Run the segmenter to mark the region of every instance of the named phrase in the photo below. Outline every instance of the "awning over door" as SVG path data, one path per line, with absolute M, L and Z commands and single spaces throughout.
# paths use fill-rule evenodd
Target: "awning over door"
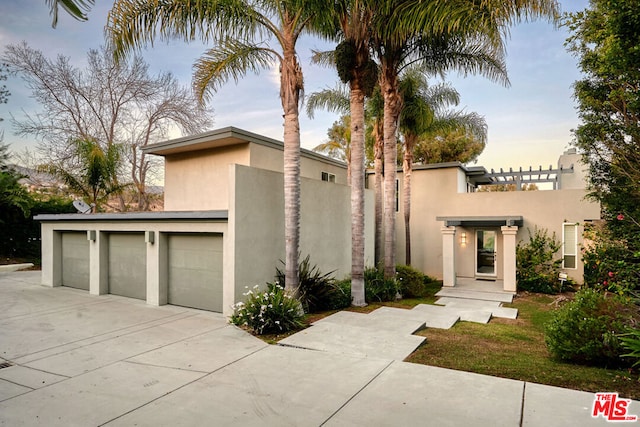
M 523 216 L 439 216 L 435 218 L 438 221 L 444 221 L 444 225 L 447 227 L 453 226 L 472 227 L 492 227 L 513 226 L 522 227 L 523 223 Z

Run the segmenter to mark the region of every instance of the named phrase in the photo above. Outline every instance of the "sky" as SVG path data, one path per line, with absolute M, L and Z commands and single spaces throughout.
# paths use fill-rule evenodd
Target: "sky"
M 572 94 L 572 84 L 581 77 L 576 65 L 577 61 L 566 49 L 564 44 L 569 34 L 566 28 L 557 28 L 545 21 L 530 22 L 512 26 L 507 44 L 507 66 L 511 86 L 506 87 L 477 76 L 461 76 L 454 72 L 446 77 L 462 96 L 459 108 L 484 116 L 488 126 L 488 145 L 475 164 L 491 169 L 556 165 L 559 155 L 569 147 L 572 140 L 572 131 L 579 123 Z M 104 44 L 104 26 L 112 1 L 98 1 L 91 11 L 87 22 L 79 22 L 60 12 L 57 28 L 53 29 L 45 0 L 1 0 L 0 29 L 0 56 L 7 45 L 26 41 L 30 47 L 40 50 L 51 59 L 60 54 L 69 57 L 72 63 L 80 67 L 86 63 L 86 52 Z M 208 106 L 213 110 L 213 128 L 233 126 L 280 140 L 284 134 L 277 69 L 263 70 L 259 75 L 249 74 L 239 82 L 229 81 L 214 96 Z M 198 42 L 173 41 L 169 43 L 159 42 L 141 52 L 153 73 L 171 71 L 183 85 L 191 85 L 192 65 L 207 47 Z M 19 78 L 11 77 L 5 83 L 11 93 L 8 104 L 0 105 L 0 132 L 4 131 L 4 143 L 9 143 L 12 152 L 35 148 L 37 140 L 13 135 L 10 116 L 20 119 L 26 113 L 39 112 L 39 106 L 31 99 L 29 90 Z M 328 50 L 334 46 L 308 36 L 299 41 L 297 50 L 304 73 L 306 94 L 335 86 L 338 79 L 336 71 L 310 64 L 311 49 Z M 339 116 L 319 110 L 312 120 L 306 116 L 302 106 L 300 120 L 302 147 L 309 149 L 327 140 L 327 130 Z M 562 11 L 572 12 L 588 8 L 589 0 L 560 0 Z

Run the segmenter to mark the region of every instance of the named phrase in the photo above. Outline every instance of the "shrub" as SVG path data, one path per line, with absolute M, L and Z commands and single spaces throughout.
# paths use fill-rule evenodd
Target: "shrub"
M 617 295 L 600 293 L 592 289 L 583 289 L 575 294 L 574 300 L 569 302 L 553 313 L 553 317 L 545 326 L 545 341 L 549 350 L 553 356 L 559 359 L 587 365 L 610 367 L 629 365 L 629 359 L 623 358 L 624 350 L 620 335 L 628 331 L 628 328 L 636 327 L 640 319 L 637 307 L 627 299 Z
M 403 265 L 396 265 L 396 280 L 397 280 L 401 295 L 406 298 L 418 298 L 426 296 L 428 292 L 426 284 L 432 281 L 421 272 L 409 266 Z
M 627 333 L 620 336 L 623 348 L 630 353 L 623 354 L 623 356 L 635 360 L 633 367 L 640 366 L 640 329 L 632 329 Z
M 350 279 L 345 279 L 343 280 L 334 282 L 333 286 L 335 287 L 334 291 L 330 293 L 325 301 L 325 310 L 339 310 L 350 306 L 352 301 L 351 294 L 351 283 Z
M 350 305 L 350 290 L 347 296 L 343 289 L 337 285 L 335 279 L 331 276 L 333 272 L 322 274 L 316 264 L 311 266 L 310 257 L 308 254 L 299 264 L 299 277 L 298 299 L 301 303 L 305 312 L 310 313 L 339 308 L 343 308 Z M 276 282 L 285 286 L 285 272 L 276 267 Z M 346 305 L 341 305 L 346 298 L 349 299 Z
M 365 284 L 365 298 L 368 303 L 375 302 L 391 301 L 395 300 L 399 292 L 399 289 L 395 278 L 385 280 L 383 271 L 374 267 L 365 268 L 364 274 Z
M 516 276 L 518 289 L 533 292 L 538 292 L 551 294 L 562 292 L 561 283 L 558 279 L 562 260 L 554 256 L 560 250 L 561 244 L 557 239 L 555 233 L 548 237 L 547 230 L 535 228 L 533 234 L 529 230 L 529 240 L 527 243 L 519 242 L 516 248 L 516 257 L 517 271 Z
M 632 295 L 640 289 L 640 251 L 634 251 L 630 244 L 629 239 L 619 239 L 605 226 L 596 224 L 586 227 L 585 236 L 592 243 L 583 249 L 584 277 L 584 285 L 600 290 L 604 290 L 622 295 Z
M 236 325 L 245 327 L 257 334 L 281 333 L 300 328 L 304 326 L 303 320 L 304 312 L 299 301 L 286 292 L 283 287 L 277 284 L 268 284 L 268 289 L 260 292 L 258 284 L 243 294 L 247 297 L 245 302 L 240 302 L 234 305 L 234 312 L 229 321 Z

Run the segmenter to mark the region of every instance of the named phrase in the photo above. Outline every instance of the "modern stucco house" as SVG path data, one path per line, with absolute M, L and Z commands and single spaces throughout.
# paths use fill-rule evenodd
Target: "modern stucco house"
M 281 142 L 235 128 L 225 128 L 199 135 L 172 140 L 146 147 L 147 153 L 163 156 L 165 160 L 165 211 L 145 213 L 45 215 L 36 217 L 42 224 L 42 262 L 43 284 L 51 286 L 69 286 L 86 290 L 95 295 L 109 293 L 146 300 L 150 304 L 160 305 L 168 303 L 230 314 L 232 304 L 242 299 L 247 287 L 273 280 L 276 268 L 284 258 L 284 217 L 283 146 Z M 300 251 L 302 255 L 311 254 L 311 261 L 323 271 L 334 271 L 337 278 L 349 274 L 351 266 L 350 229 L 350 189 L 347 185 L 347 169 L 345 164 L 307 150 L 301 150 L 301 224 Z M 367 235 L 366 262 L 373 265 L 373 219 L 370 215 L 366 224 Z M 373 210 L 373 194 L 367 192 L 367 209 Z
M 148 146 L 145 152 L 165 157 L 165 211 L 146 213 L 46 215 L 36 217 L 42 224 L 42 281 L 47 286 L 69 286 L 86 290 L 95 295 L 109 293 L 142 299 L 153 305 L 174 304 L 230 314 L 232 304 L 242 299 L 246 287 L 272 280 L 277 267 L 284 256 L 283 146 L 281 142 L 242 130 L 230 127 Z M 578 249 L 583 221 L 599 218 L 599 206 L 584 200 L 584 184 L 575 167 L 570 171 L 567 163 L 577 164 L 579 157 L 573 153 L 560 158 L 566 173 L 555 173 L 556 191 L 489 193 L 476 192 L 477 186 L 505 179 L 505 175 L 488 173 L 484 168 L 450 164 L 417 167 L 413 175 L 412 218 L 413 265 L 426 273 L 444 279 L 445 286 L 454 286 L 459 278 L 479 278 L 503 281 L 505 290 L 515 291 L 515 241 L 527 238 L 526 229 L 536 225 L 565 236 L 565 266 L 571 276 L 581 282 L 582 266 Z M 349 275 L 351 262 L 350 189 L 347 185 L 347 168 L 342 162 L 302 149 L 301 168 L 301 255 L 311 254 L 311 260 L 323 271 L 334 271 L 336 278 Z M 373 193 L 366 190 L 365 263 L 374 265 Z M 397 225 L 399 263 L 404 259 L 402 205 L 400 200 Z
M 560 156 L 556 167 L 502 171 L 497 172 L 477 166 L 469 167 L 456 163 L 416 166 L 412 174 L 411 231 L 412 265 L 430 275 L 443 279 L 443 286 L 453 286 L 461 280 L 501 281 L 505 291 L 516 292 L 516 270 L 515 249 L 518 242 L 528 240 L 529 230 L 546 229 L 550 235 L 554 233 L 562 243 L 563 271 L 578 283 L 582 283 L 583 267 L 580 248 L 583 243 L 583 231 L 585 223 L 600 219 L 600 204 L 586 199 L 585 178 L 585 167 L 579 155 L 572 148 Z M 400 191 L 396 224 L 397 248 L 397 262 L 403 262 L 405 250 L 402 192 Z M 513 184 L 517 187 L 531 183 L 550 189 L 535 191 L 477 191 L 483 186 L 499 184 Z M 402 188 L 403 175 L 399 171 L 397 184 Z

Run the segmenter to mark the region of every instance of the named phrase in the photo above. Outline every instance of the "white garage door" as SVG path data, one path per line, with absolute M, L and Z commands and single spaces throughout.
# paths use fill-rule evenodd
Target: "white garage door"
M 222 296 L 223 292 L 222 281 L 223 244 L 222 234 L 193 233 L 195 234 L 169 234 L 168 239 L 168 303 L 176 305 L 218 312 L 222 312 Z
M 122 296 L 146 300 L 146 245 L 144 237 L 144 233 L 110 233 L 108 242 L 109 254 L 108 272 L 109 282 L 109 293 Z
M 86 232 L 62 232 L 62 285 L 85 290 L 89 290 L 89 274 L 90 270 L 89 251 L 89 243 Z

